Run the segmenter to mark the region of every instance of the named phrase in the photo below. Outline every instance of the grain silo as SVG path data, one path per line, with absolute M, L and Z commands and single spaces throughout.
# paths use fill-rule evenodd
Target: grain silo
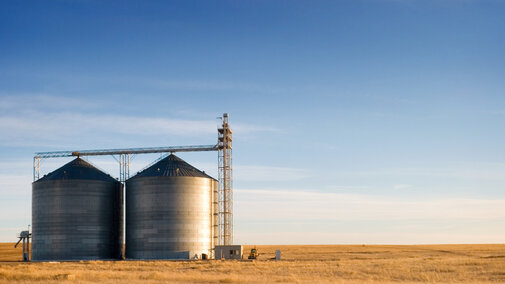
M 123 252 L 123 211 L 122 184 L 116 180 L 80 158 L 77 158 L 36 181 L 32 185 L 32 234 L 33 238 L 32 255 L 32 260 L 82 260 L 105 259 L 121 259 Z
M 218 184 L 216 180 L 172 154 L 137 174 L 126 182 L 126 258 L 135 259 L 177 259 L 200 258 L 211 255 L 217 238 L 217 214 L 214 214 L 217 208 L 217 198 Z

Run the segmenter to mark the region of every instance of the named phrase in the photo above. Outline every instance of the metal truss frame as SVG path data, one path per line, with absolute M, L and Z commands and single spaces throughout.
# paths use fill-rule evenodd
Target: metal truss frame
M 219 245 L 231 245 L 233 242 L 233 198 L 232 159 L 232 132 L 228 124 L 228 115 L 224 113 L 222 128 L 218 128 L 218 159 L 219 179 L 218 200 L 219 216 L 218 214 L 219 226 L 219 237 L 218 241 Z

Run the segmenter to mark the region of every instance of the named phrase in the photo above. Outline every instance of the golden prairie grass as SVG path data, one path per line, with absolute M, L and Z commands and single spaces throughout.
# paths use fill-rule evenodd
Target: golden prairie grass
M 396 282 L 417 283 L 421 282 L 438 283 L 468 283 L 505 282 L 505 245 L 442 245 L 390 246 L 381 245 L 365 246 L 358 245 L 270 246 L 256 246 L 261 254 L 257 261 L 222 261 L 218 260 L 204 261 L 92 261 L 49 263 L 45 262 L 33 263 L 9 262 L 14 260 L 15 254 L 19 253 L 17 260 L 21 258 L 21 252 L 13 249 L 11 244 L 0 244 L 0 261 L 0 283 L 129 283 L 186 283 L 191 282 L 222 283 L 375 283 Z M 282 261 L 269 260 L 274 256 L 275 249 L 280 249 L 282 253 Z M 246 246 L 244 250 L 249 251 L 250 246 Z
M 0 243 L 0 262 L 11 261 L 21 261 L 22 259 L 22 243 L 19 244 L 17 248 L 14 248 L 15 243 Z

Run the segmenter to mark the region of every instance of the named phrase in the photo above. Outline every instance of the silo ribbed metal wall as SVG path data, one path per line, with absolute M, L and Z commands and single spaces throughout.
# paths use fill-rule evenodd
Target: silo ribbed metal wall
M 214 192 L 217 188 L 217 181 L 211 178 L 184 176 L 153 176 L 133 178 L 127 181 L 126 190 L 126 258 L 139 259 L 183 259 L 192 258 L 196 255 L 200 258 L 203 253 L 210 256 L 213 248 L 213 204 Z
M 81 260 L 104 259 L 115 259 L 122 258 L 123 236 L 122 221 L 123 223 L 122 188 L 121 183 L 107 181 L 71 179 L 67 180 L 50 180 L 34 182 L 32 186 L 32 233 L 33 237 L 32 250 L 32 260 Z

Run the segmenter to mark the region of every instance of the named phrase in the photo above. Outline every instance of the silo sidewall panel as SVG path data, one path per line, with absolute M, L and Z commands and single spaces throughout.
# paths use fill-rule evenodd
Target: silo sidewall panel
M 71 260 L 116 259 L 119 255 L 122 213 L 117 213 L 123 205 L 117 204 L 121 187 L 119 183 L 93 180 L 49 180 L 32 183 L 32 223 L 33 227 L 32 260 Z
M 171 259 L 201 257 L 202 253 L 210 254 L 212 247 L 212 192 L 215 181 L 209 178 L 182 176 L 159 176 L 155 177 L 145 177 L 133 178 L 127 181 L 126 190 L 126 257 L 134 259 Z

